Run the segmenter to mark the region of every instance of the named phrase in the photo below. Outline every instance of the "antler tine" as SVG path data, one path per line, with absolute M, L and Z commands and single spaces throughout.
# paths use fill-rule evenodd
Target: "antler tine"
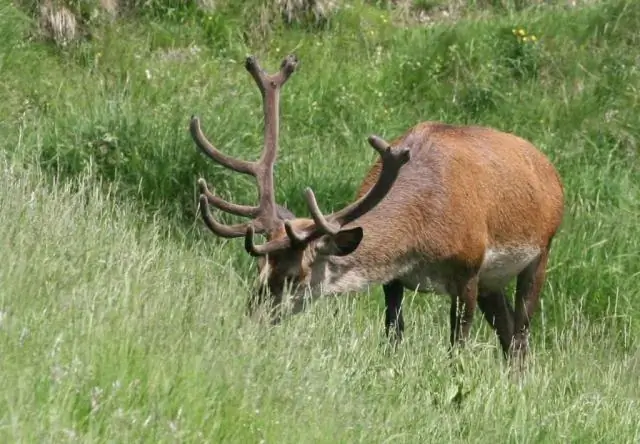
M 382 162 L 382 169 L 377 181 L 371 189 L 366 194 L 356 201 L 339 211 L 329 216 L 329 220 L 341 226 L 345 225 L 373 209 L 389 192 L 396 180 L 400 170 L 411 158 L 410 150 L 406 147 L 399 147 L 393 148 L 389 143 L 377 136 L 373 135 L 368 138 L 369 144 L 377 151 L 381 158 Z
M 305 236 L 302 236 L 296 233 L 289 220 L 284 221 L 285 230 L 288 236 L 272 240 L 264 244 L 256 245 L 254 241 L 255 230 L 252 225 L 247 228 L 245 238 L 245 250 L 251 255 L 255 257 L 262 256 L 281 250 L 292 247 L 294 248 L 306 245 L 313 233 L 310 233 Z
M 201 193 L 199 200 L 199 207 L 204 221 L 207 227 L 215 234 L 224 238 L 235 238 L 245 236 L 247 232 L 248 223 L 229 225 L 222 224 L 215 220 L 209 209 L 207 196 Z
M 259 207 L 236 204 L 228 202 L 213 194 L 208 188 L 206 181 L 202 177 L 197 181 L 201 194 L 206 196 L 209 204 L 225 212 L 239 216 L 250 217 L 256 217 L 259 212 Z
M 340 229 L 340 225 L 334 224 L 327 220 L 320 210 L 318 205 L 314 194 L 311 188 L 307 187 L 304 192 L 306 202 L 315 224 L 317 230 L 325 234 L 330 234 L 334 235 L 338 233 Z
M 297 68 L 299 61 L 296 55 L 292 54 L 288 54 L 283 60 L 280 67 L 280 71 L 271 78 L 273 86 L 282 87 Z
M 330 221 L 341 226 L 345 225 L 370 211 L 381 202 L 391 189 L 397 178 L 400 170 L 411 158 L 410 150 L 406 147 L 393 147 L 383 139 L 375 135 L 371 135 L 368 139 L 369 144 L 377 151 L 381 158 L 382 162 L 382 169 L 377 181 L 374 185 L 366 194 L 356 201 L 339 211 L 329 216 Z
M 388 151 L 392 149 L 388 142 L 376 135 L 369 135 L 368 140 L 369 144 L 377 151 L 380 156 L 385 156 Z
M 191 116 L 190 129 L 192 137 L 199 149 L 215 162 L 231 170 L 241 173 L 255 176 L 256 168 L 254 162 L 246 161 L 233 158 L 219 151 L 206 137 L 201 130 L 199 118 L 196 116 Z
M 250 54 L 245 60 L 245 69 L 250 73 L 259 89 L 264 98 L 267 86 L 267 78 L 268 76 L 261 67 L 256 57 Z
M 294 54 L 290 54 L 285 57 L 281 63 L 280 71 L 273 75 L 267 74 L 261 67 L 256 57 L 252 55 L 247 57 L 245 61 L 245 67 L 254 79 L 262 94 L 264 96 L 269 86 L 273 88 L 281 88 L 286 82 L 290 76 L 296 69 L 298 62 L 297 58 Z
M 273 252 L 285 249 L 291 246 L 291 240 L 287 237 L 272 240 L 264 244 L 258 245 L 254 244 L 254 236 L 256 232 L 253 226 L 249 226 L 246 231 L 245 240 L 245 249 L 251 256 L 255 257 L 264 256 Z
M 309 187 L 304 191 L 307 204 L 316 225 L 316 234 L 335 234 L 345 225 L 372 210 L 388 193 L 396 180 L 401 167 L 410 160 L 410 150 L 405 147 L 392 148 L 389 143 L 377 136 L 373 135 L 368 138 L 369 143 L 379 154 L 382 160 L 382 170 L 375 185 L 361 198 L 339 211 L 325 217 L 319 208 L 313 192 Z
M 294 247 L 300 247 L 305 245 L 309 238 L 309 236 L 299 235 L 292 226 L 291 221 L 287 220 L 284 223 L 285 231 L 290 242 L 290 245 Z

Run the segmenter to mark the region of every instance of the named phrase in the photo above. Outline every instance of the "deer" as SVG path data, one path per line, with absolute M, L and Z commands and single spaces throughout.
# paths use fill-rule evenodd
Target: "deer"
M 367 140 L 378 156 L 360 186 L 353 202 L 327 216 L 321 211 L 311 188 L 303 190 L 310 217 L 299 217 L 275 201 L 274 172 L 279 140 L 279 103 L 281 90 L 299 64 L 294 53 L 285 57 L 278 72 L 268 75 L 253 56 L 247 57 L 245 65 L 261 93 L 264 115 L 264 147 L 258 161 L 238 160 L 219 151 L 203 133 L 198 116 L 191 115 L 190 133 L 197 147 L 214 162 L 234 172 L 254 176 L 258 190 L 258 206 L 241 205 L 224 200 L 210 190 L 204 178 L 198 178 L 200 214 L 208 229 L 221 239 L 244 238 L 245 252 L 257 259 L 258 283 L 249 300 L 281 310 L 272 316 L 275 324 L 286 316 L 302 312 L 309 302 L 324 296 L 360 292 L 374 285 L 382 285 L 385 306 L 384 327 L 386 336 L 401 342 L 405 328 L 402 304 L 405 290 L 418 294 L 435 293 L 450 298 L 450 348 L 466 344 L 477 307 L 497 337 L 504 357 L 523 363 L 528 352 L 530 324 L 543 289 L 552 241 L 563 221 L 564 193 L 561 177 L 546 155 L 520 136 L 487 127 L 427 121 L 416 124 L 391 142 L 372 134 Z M 210 207 L 251 220 L 236 224 L 224 224 L 213 217 Z M 507 299 L 506 287 L 516 279 L 514 305 Z M 257 233 L 267 237 L 263 244 L 254 242 Z

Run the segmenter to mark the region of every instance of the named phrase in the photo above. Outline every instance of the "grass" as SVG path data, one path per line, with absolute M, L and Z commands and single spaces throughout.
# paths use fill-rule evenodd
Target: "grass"
M 358 3 L 339 11 L 320 27 L 274 25 L 252 32 L 250 10 L 222 10 L 217 16 L 186 10 L 177 16 L 146 14 L 95 26 L 92 38 L 61 49 L 35 38 L 33 17 L 6 0 L 0 0 L 0 154 L 0 242 L 4 258 L 0 270 L 0 342 L 3 388 L 0 398 L 0 436 L 3 442 L 443 442 L 637 442 L 640 437 L 638 410 L 640 255 L 639 119 L 637 109 L 640 10 L 631 2 L 609 0 L 578 8 L 547 7 L 487 13 L 432 27 L 402 26 L 389 10 Z M 205 232 L 195 212 L 195 179 L 203 174 L 225 196 L 246 203 L 256 196 L 250 182 L 210 165 L 195 149 L 186 129 L 190 114 L 198 114 L 209 137 L 230 154 L 255 159 L 261 144 L 259 95 L 241 64 L 246 53 L 255 53 L 269 71 L 294 50 L 302 63 L 283 91 L 281 152 L 277 169 L 278 201 L 304 215 L 302 189 L 309 184 L 327 212 L 349 201 L 375 155 L 364 139 L 373 132 L 390 139 L 419 121 L 432 119 L 494 126 L 529 138 L 548 154 L 562 175 L 567 195 L 566 218 L 554 246 L 541 308 L 533 326 L 531 367 L 521 386 L 512 383 L 500 362 L 496 341 L 478 316 L 473 331 L 477 338 L 463 355 L 465 374 L 453 377 L 447 358 L 447 300 L 435 297 L 409 297 L 406 304 L 407 340 L 395 354 L 384 348 L 380 291 L 318 303 L 311 311 L 268 331 L 242 316 L 255 269 L 239 242 L 219 240 Z M 460 407 L 451 402 L 460 389 L 466 394 Z M 263 44 L 262 33 L 269 32 L 270 45 Z M 530 39 L 516 37 L 522 28 Z

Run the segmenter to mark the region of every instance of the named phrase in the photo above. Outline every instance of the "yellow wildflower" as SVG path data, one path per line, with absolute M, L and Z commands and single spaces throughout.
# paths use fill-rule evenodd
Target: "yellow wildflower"
M 525 30 L 521 28 L 521 30 L 520 28 L 517 32 L 517 34 L 520 36 L 524 36 L 526 35 L 526 31 Z

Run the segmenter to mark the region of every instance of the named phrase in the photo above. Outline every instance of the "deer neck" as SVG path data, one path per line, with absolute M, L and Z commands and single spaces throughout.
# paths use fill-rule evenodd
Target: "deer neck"
M 322 279 L 322 293 L 331 294 L 350 292 L 358 292 L 364 290 L 370 285 L 383 284 L 403 274 L 412 267 L 408 255 L 402 254 L 402 248 L 397 249 L 392 247 L 393 243 L 382 244 L 376 241 L 376 236 L 365 236 L 360 246 L 352 254 L 345 256 L 330 256 L 324 268 L 324 275 Z

